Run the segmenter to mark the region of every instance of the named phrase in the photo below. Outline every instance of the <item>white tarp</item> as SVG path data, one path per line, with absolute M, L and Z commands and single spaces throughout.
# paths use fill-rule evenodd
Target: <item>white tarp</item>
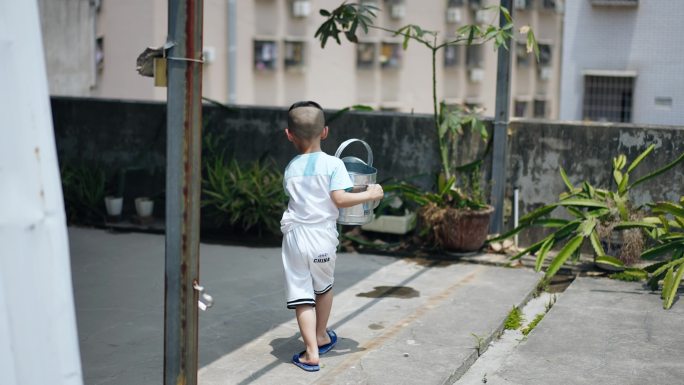
M 82 378 L 72 288 L 67 234 L 60 179 L 55 147 L 37 4 L 35 0 L 0 0 L 0 363 L 1 383 L 9 385 L 48 385 L 82 384 Z

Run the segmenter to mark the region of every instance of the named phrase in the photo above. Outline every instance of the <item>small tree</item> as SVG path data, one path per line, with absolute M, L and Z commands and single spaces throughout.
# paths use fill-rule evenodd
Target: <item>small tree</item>
M 403 36 L 403 50 L 408 49 L 409 42 L 413 40 L 430 50 L 431 54 L 433 117 L 438 139 L 440 159 L 445 182 L 449 181 L 454 175 L 457 167 L 454 163 L 457 149 L 455 144 L 458 136 L 463 134 L 463 126 L 470 127 L 484 139 L 488 139 L 488 133 L 483 122 L 478 119 L 474 111 L 464 107 L 448 108 L 444 102 L 438 102 L 437 93 L 437 78 L 436 71 L 437 53 L 448 46 L 465 45 L 481 45 L 493 40 L 495 49 L 502 47 L 508 49 L 507 43 L 512 37 L 513 21 L 508 10 L 500 6 L 492 6 L 484 9 L 498 11 L 507 23 L 501 27 L 492 23 L 496 21 L 496 14 L 492 18 L 491 23 L 483 25 L 469 24 L 458 28 L 456 38 L 443 42 L 439 42 L 439 32 L 427 30 L 417 25 L 409 24 L 397 29 L 392 29 L 374 25 L 373 21 L 379 9 L 373 5 L 350 3 L 344 3 L 331 11 L 321 9 L 320 14 L 328 19 L 316 30 L 315 37 L 320 39 L 322 49 L 330 38 L 341 44 L 340 33 L 350 42 L 357 43 L 359 30 L 367 34 L 370 28 L 390 33 L 394 36 Z M 528 53 L 533 52 L 538 57 L 539 51 L 533 31 L 527 26 L 520 28 L 520 32 L 526 35 L 527 49 Z

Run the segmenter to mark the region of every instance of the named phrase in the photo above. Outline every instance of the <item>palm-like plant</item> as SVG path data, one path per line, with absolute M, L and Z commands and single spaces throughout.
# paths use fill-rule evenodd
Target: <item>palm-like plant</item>
M 535 269 L 539 272 L 553 247 L 561 247 L 547 268 L 544 279 L 547 283 L 555 275 L 563 264 L 571 258 L 577 259 L 582 245 L 588 240 L 595 254 L 596 262 L 623 268 L 625 263 L 614 256 L 607 255 L 601 243 L 600 228 L 608 228 L 611 232 L 632 229 L 645 229 L 652 232 L 656 231 L 658 219 L 651 217 L 640 218 L 644 215 L 633 215 L 643 207 L 633 207 L 629 197 L 630 190 L 634 187 L 666 172 L 684 160 L 684 154 L 680 155 L 676 160 L 630 183 L 630 174 L 656 147 L 651 145 L 631 162 L 625 171 L 627 156 L 621 155 L 613 159 L 613 177 L 617 187 L 614 191 L 596 188 L 586 181 L 575 187 L 570 181 L 564 169 L 560 169 L 561 177 L 568 190 L 560 195 L 557 202 L 536 209 L 522 218 L 518 227 L 490 241 L 496 241 L 508 238 L 527 228 L 541 227 L 554 229 L 552 233 L 513 256 L 512 259 L 518 259 L 527 254 L 536 253 Z M 571 219 L 549 216 L 558 208 L 562 208 Z
M 644 259 L 649 260 L 668 255 L 670 259 L 655 263 L 644 269 L 651 273 L 648 283 L 651 288 L 655 290 L 659 287 L 659 281 L 663 280 L 662 292 L 663 306 L 666 310 L 672 306 L 684 272 L 684 196 L 682 196 L 678 203 L 670 202 L 661 202 L 651 205 L 653 212 L 659 220 L 659 227 L 649 232 L 655 241 L 655 245 L 647 250 L 640 256 Z
M 454 175 L 457 167 L 454 163 L 457 148 L 454 144 L 458 136 L 462 134 L 464 128 L 470 128 L 487 140 L 488 134 L 485 125 L 474 112 L 465 107 L 449 107 L 444 103 L 437 100 L 437 76 L 436 65 L 438 52 L 448 46 L 463 45 L 480 45 L 492 41 L 497 49 L 501 47 L 508 49 L 507 42 L 512 38 L 513 21 L 509 12 L 506 8 L 498 6 L 486 7 L 493 12 L 492 23 L 480 25 L 474 24 L 464 25 L 457 30 L 457 36 L 446 41 L 441 40 L 438 32 L 427 30 L 417 25 L 409 24 L 397 29 L 393 29 L 374 25 L 373 21 L 379 9 L 372 5 L 345 2 L 331 11 L 323 9 L 319 13 L 326 18 L 314 35 L 320 39 L 322 49 L 330 38 L 341 44 L 340 34 L 351 43 L 359 43 L 358 33 L 362 30 L 365 34 L 371 29 L 387 32 L 396 37 L 403 37 L 403 50 L 407 49 L 410 41 L 414 41 L 427 48 L 431 54 L 433 117 L 439 143 L 439 151 L 443 176 L 439 187 L 440 191 Z M 520 32 L 526 35 L 527 49 L 538 57 L 539 51 L 533 31 L 527 26 L 520 28 Z M 498 13 L 507 21 L 503 27 L 493 24 Z

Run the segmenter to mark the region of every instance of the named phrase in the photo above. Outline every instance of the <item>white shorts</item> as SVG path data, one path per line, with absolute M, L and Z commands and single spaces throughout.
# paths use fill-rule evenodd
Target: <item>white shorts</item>
M 335 222 L 329 224 L 315 225 L 301 225 L 284 234 L 282 246 L 282 258 L 284 270 L 286 289 L 287 307 L 291 309 L 303 304 L 315 306 L 315 295 L 325 293 L 332 289 L 334 281 L 334 272 L 336 256 L 336 249 L 339 243 Z

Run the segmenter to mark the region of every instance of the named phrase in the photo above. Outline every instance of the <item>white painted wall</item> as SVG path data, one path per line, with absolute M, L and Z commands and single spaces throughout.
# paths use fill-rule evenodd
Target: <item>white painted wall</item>
M 0 117 L 0 203 L 0 372 L 2 376 L 0 383 L 10 385 L 81 385 L 82 378 L 73 299 L 65 215 L 52 125 L 50 105 L 37 1 L 0 0 Z
M 625 70 L 636 71 L 633 117 L 632 123 L 643 124 L 660 124 L 679 125 L 684 124 L 684 77 L 682 71 L 684 60 L 684 25 L 681 20 L 684 15 L 684 1 L 639 1 L 638 7 L 620 7 L 594 6 L 587 0 L 566 2 L 565 9 L 561 103 L 560 120 L 582 120 L 583 70 Z M 672 97 L 672 108 L 657 107 L 655 103 L 655 97 Z

